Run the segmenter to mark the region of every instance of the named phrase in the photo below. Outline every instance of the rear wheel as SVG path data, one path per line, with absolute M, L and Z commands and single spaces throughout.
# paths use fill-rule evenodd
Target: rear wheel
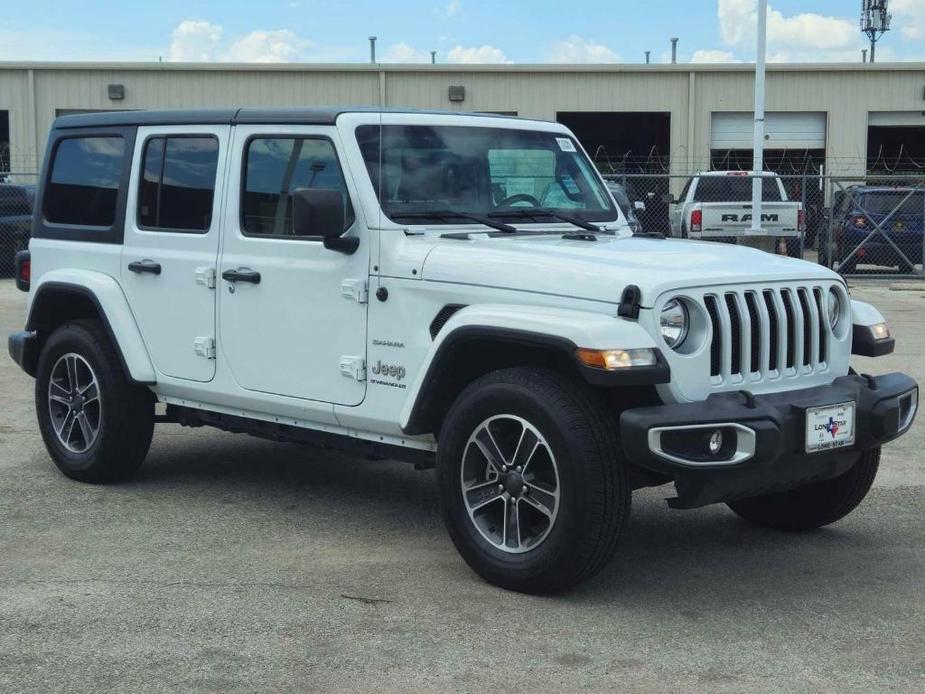
M 838 477 L 784 492 L 734 501 L 727 504 L 738 515 L 757 525 L 788 531 L 810 530 L 836 522 L 847 515 L 859 505 L 870 489 L 879 467 L 880 447 L 873 447 L 862 452 L 858 460 L 852 468 Z
M 444 520 L 454 544 L 470 567 L 486 580 L 501 587 L 531 593 L 548 593 L 568 588 L 600 571 L 614 552 L 630 511 L 630 488 L 615 436 L 615 422 L 606 420 L 603 409 L 586 389 L 554 371 L 531 368 L 511 368 L 492 373 L 474 382 L 456 400 L 443 425 L 438 452 L 437 475 Z
M 135 472 L 145 458 L 153 435 L 154 399 L 150 390 L 127 382 L 117 351 L 97 320 L 80 320 L 63 325 L 53 332 L 43 347 L 36 374 L 35 395 L 37 416 L 45 446 L 58 468 L 67 476 L 81 481 L 99 483 L 123 479 Z

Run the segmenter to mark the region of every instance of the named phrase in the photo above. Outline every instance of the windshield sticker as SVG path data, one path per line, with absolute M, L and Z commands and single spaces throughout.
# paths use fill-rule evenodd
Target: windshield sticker
M 576 152 L 576 148 L 574 144 L 571 139 L 567 138 L 555 138 L 559 146 L 561 151 L 568 152 Z

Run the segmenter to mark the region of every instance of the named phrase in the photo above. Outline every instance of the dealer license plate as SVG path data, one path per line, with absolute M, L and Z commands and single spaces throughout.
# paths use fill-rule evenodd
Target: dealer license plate
M 838 404 L 816 407 L 806 409 L 806 440 L 805 449 L 807 453 L 836 449 L 853 445 L 855 441 L 855 401 Z

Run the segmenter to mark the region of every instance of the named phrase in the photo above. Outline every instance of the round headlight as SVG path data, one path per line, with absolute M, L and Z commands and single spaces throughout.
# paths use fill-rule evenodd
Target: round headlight
M 682 300 L 672 299 L 665 304 L 661 311 L 660 318 L 660 334 L 668 346 L 674 349 L 679 348 L 687 336 L 689 328 L 689 315 L 688 310 Z
M 834 331 L 838 323 L 841 313 L 841 299 L 839 295 L 834 289 L 830 289 L 828 294 L 827 307 L 827 315 L 829 327 Z

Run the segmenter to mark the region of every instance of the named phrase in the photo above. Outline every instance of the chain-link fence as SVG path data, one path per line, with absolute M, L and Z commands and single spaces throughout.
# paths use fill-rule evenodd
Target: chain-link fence
M 635 229 L 658 232 L 678 238 L 758 245 L 774 252 L 817 262 L 846 275 L 885 276 L 922 276 L 925 241 L 925 175 L 894 174 L 846 178 L 810 173 L 780 175 L 769 173 L 762 175 L 762 243 L 750 232 L 752 188 L 756 177 L 743 171 L 713 171 L 705 174 L 679 175 L 656 173 L 604 173 L 605 179 Z
M 0 172 L 0 279 L 13 277 L 15 255 L 20 250 L 27 248 L 31 231 L 37 177 L 36 173 L 10 173 Z

